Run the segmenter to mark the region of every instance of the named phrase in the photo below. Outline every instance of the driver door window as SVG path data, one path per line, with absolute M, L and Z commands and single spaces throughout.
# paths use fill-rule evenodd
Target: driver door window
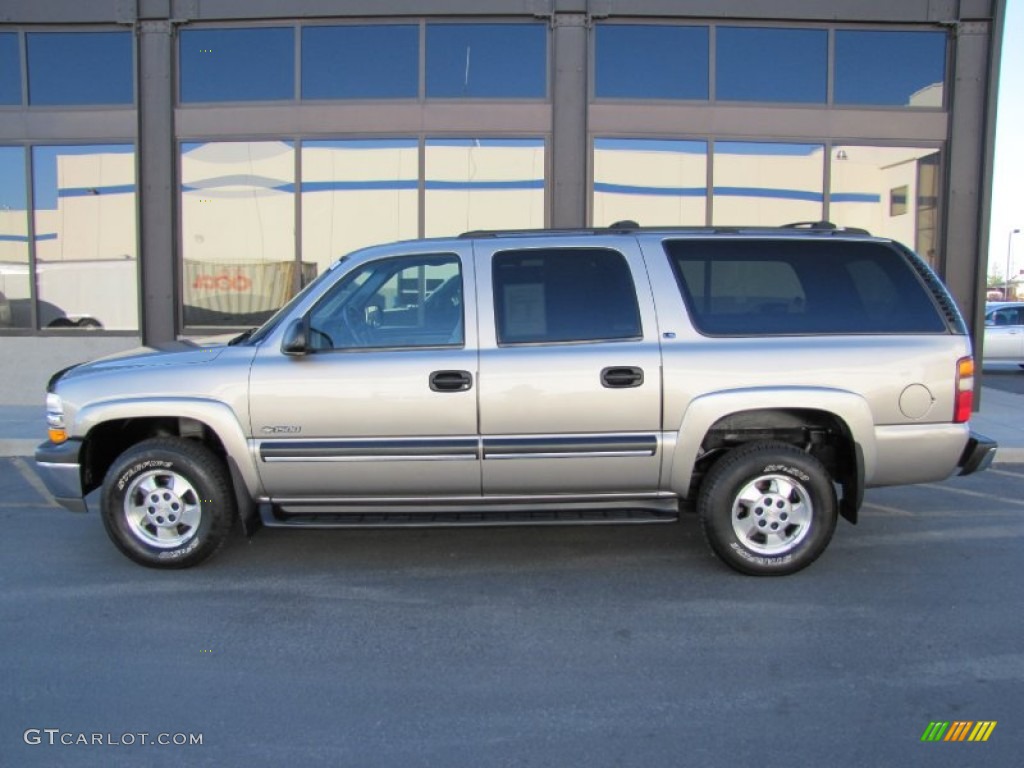
M 310 341 L 315 350 L 463 346 L 464 340 L 462 271 L 459 259 L 453 254 L 433 254 L 381 260 L 364 265 L 343 279 L 310 313 Z

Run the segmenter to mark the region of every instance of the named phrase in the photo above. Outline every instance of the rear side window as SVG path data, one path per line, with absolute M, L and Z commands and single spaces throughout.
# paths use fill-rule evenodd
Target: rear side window
M 623 255 L 613 250 L 554 248 L 496 253 L 493 263 L 493 282 L 498 343 L 503 344 L 574 342 L 634 339 L 642 337 L 638 306 L 630 270 Z
M 767 335 L 906 333 L 936 333 L 948 330 L 926 288 L 899 252 L 884 243 L 869 242 L 781 240 L 677 240 L 664 243 L 697 330 L 708 335 Z

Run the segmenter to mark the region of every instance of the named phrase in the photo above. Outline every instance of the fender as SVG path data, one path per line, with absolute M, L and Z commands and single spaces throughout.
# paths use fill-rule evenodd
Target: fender
M 688 495 L 694 468 L 702 442 L 709 430 L 721 418 L 739 412 L 764 409 L 815 410 L 833 414 L 845 424 L 862 456 L 864 476 L 867 481 L 874 475 L 877 457 L 873 416 L 866 400 L 857 394 L 845 390 L 817 387 L 767 387 L 728 390 L 703 395 L 693 399 L 684 412 L 669 465 L 666 469 L 666 487 L 683 497 Z
M 239 499 L 241 512 L 242 497 L 247 494 L 250 500 L 262 495 L 262 488 L 243 428 L 232 409 L 225 403 L 213 399 L 186 397 L 144 397 L 93 403 L 82 407 L 75 416 L 74 430 L 76 434 L 85 436 L 93 428 L 104 422 L 121 419 L 162 417 L 177 418 L 187 418 L 204 423 L 217 434 L 225 449 L 228 459 L 228 467 L 236 484 L 240 480 L 245 488 L 236 487 L 236 495 Z

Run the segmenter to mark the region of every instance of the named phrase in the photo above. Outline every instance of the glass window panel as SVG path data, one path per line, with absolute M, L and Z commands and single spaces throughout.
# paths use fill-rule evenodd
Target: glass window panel
M 644 225 L 666 225 L 703 226 L 706 222 L 707 190 L 707 143 L 698 141 L 619 139 L 596 139 L 594 147 L 594 183 L 592 205 L 592 221 L 594 226 L 607 226 L 617 221 L 632 220 Z
M 185 103 L 202 102 L 291 100 L 294 96 L 294 32 L 292 28 L 250 28 L 234 29 L 181 30 L 179 48 L 181 101 Z
M 138 280 L 135 169 L 135 153 L 132 145 L 87 145 L 83 146 L 38 146 L 33 148 L 34 214 L 39 327 L 44 328 L 100 327 L 109 330 L 138 330 Z
M 30 291 L 28 247 L 28 221 L 24 150 L 19 147 L 0 147 L 0 329 L 13 327 L 24 328 L 31 326 Z
M 778 226 L 801 221 L 820 221 L 823 213 L 823 146 L 814 144 L 795 144 L 748 142 L 715 142 L 713 163 L 714 193 L 712 221 L 714 225 Z
M 112 31 L 108 32 L 26 33 L 27 49 L 29 103 L 37 105 L 133 104 L 133 74 L 132 33 Z
M 826 249 L 811 241 L 682 240 L 665 243 L 696 327 L 704 334 L 721 335 L 902 333 L 944 333 L 946 325 L 930 296 L 909 264 L 888 245 L 871 242 L 828 241 Z
M 430 254 L 371 262 L 345 278 L 314 308 L 310 315 L 311 341 L 316 349 L 406 348 L 462 345 L 464 340 L 463 290 L 460 260 L 453 254 Z
M 716 96 L 718 100 L 733 101 L 821 103 L 826 102 L 827 60 L 828 39 L 826 30 L 729 27 L 718 27 L 716 41 Z
M 595 95 L 599 98 L 676 99 L 706 100 L 708 96 L 709 34 L 707 27 L 632 25 L 607 24 L 596 27 L 595 80 Z
M 184 316 L 186 326 L 246 326 L 260 324 L 293 295 L 296 284 L 313 278 L 317 264 L 295 261 L 294 149 L 290 142 L 267 141 L 259 142 L 216 142 L 183 144 L 181 156 L 181 197 Z
M 17 33 L 0 33 L 0 105 L 19 105 L 21 101 L 21 72 L 18 39 Z
M 385 140 L 307 141 L 302 143 L 302 238 L 303 260 L 314 263 L 320 272 L 340 256 L 363 246 L 417 237 L 419 232 L 418 188 L 419 149 L 416 139 Z
M 629 268 L 622 254 L 610 249 L 575 249 L 507 251 L 496 254 L 493 261 L 493 284 L 497 336 L 500 344 L 539 343 L 634 339 L 642 336 L 635 290 Z
M 449 236 L 476 229 L 527 228 L 543 227 L 545 222 L 545 145 L 542 139 L 429 139 L 426 143 L 425 236 Z
M 302 31 L 302 99 L 350 99 L 417 98 L 419 88 L 419 27 L 412 25 L 360 25 L 348 26 L 305 27 Z
M 938 265 L 936 254 L 937 211 L 939 168 L 939 152 L 933 148 L 842 145 L 833 148 L 831 162 L 830 219 L 838 225 L 865 229 L 875 235 L 892 238 L 914 249 L 934 267 Z
M 547 91 L 547 27 L 542 24 L 428 24 L 426 36 L 426 96 L 433 98 L 545 98 Z
M 945 73 L 946 33 L 939 32 L 862 31 L 836 31 L 835 48 L 835 104 L 885 105 L 942 108 Z

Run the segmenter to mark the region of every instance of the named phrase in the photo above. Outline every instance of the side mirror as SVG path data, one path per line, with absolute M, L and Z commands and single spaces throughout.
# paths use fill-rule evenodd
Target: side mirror
M 281 350 L 283 354 L 291 356 L 302 356 L 308 353 L 310 347 L 309 340 L 308 323 L 306 319 L 301 318 L 291 322 L 288 326 L 286 330 L 282 341 Z

